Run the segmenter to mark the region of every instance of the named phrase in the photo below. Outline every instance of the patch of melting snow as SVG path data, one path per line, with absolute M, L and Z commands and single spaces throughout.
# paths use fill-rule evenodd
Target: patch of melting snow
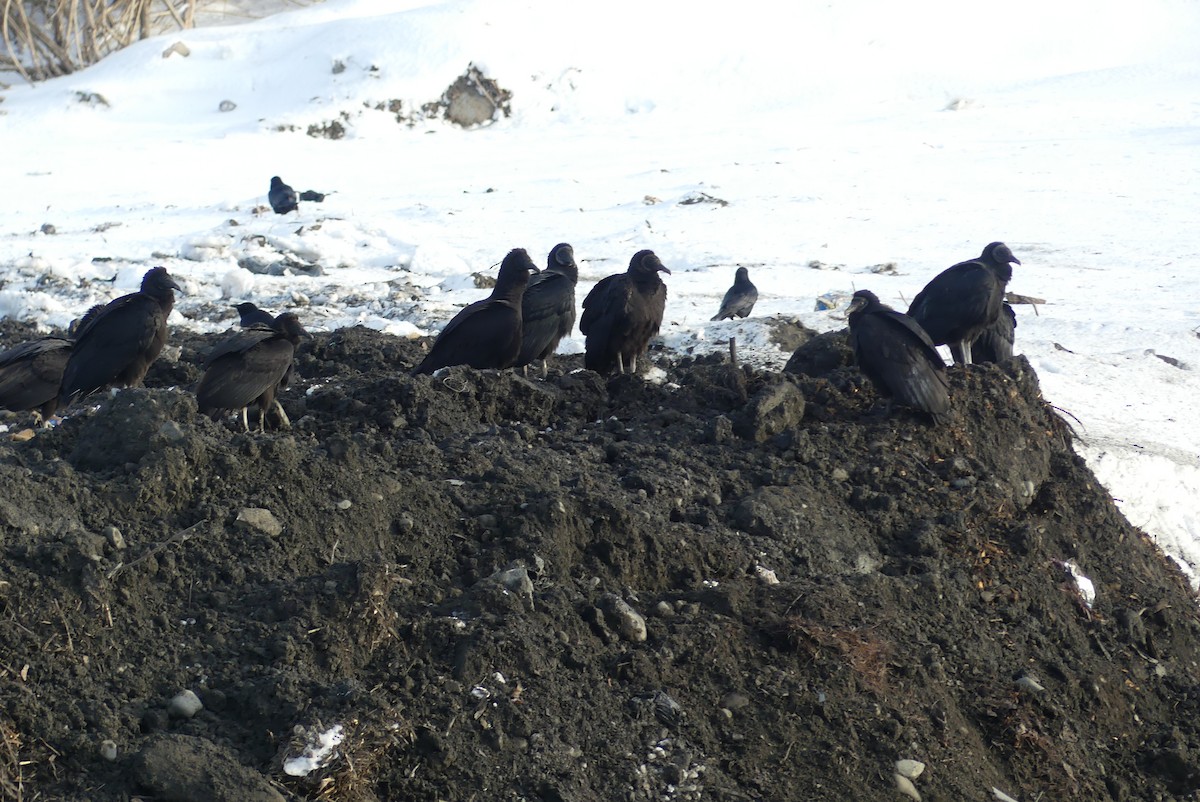
M 333 754 L 335 749 L 344 739 L 344 728 L 339 724 L 323 732 L 317 734 L 315 741 L 308 743 L 302 755 L 284 760 L 283 766 L 285 773 L 291 776 L 305 776 L 322 767 Z
M 1096 598 L 1096 593 L 1094 583 L 1090 578 L 1083 574 L 1076 562 L 1072 559 L 1062 563 L 1064 570 L 1072 576 L 1083 601 L 1090 610 Z

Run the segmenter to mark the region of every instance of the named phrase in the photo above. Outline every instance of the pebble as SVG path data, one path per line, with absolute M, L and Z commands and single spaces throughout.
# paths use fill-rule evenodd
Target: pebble
M 534 587 L 526 568 L 521 565 L 496 572 L 490 577 L 512 593 L 532 600 Z
M 832 469 L 831 475 L 831 479 L 836 482 L 845 482 L 850 478 L 849 473 L 844 469 L 840 467 Z
M 905 795 L 917 802 L 921 802 L 922 797 L 910 779 L 896 772 L 893 776 L 898 790 Z
M 121 550 L 126 548 L 126 541 L 120 529 L 115 526 L 111 525 L 104 528 L 102 533 L 109 543 L 114 549 Z
M 1032 692 L 1041 692 L 1045 690 L 1038 680 L 1029 676 L 1023 676 L 1014 683 L 1022 690 Z
M 276 517 L 268 510 L 261 508 L 244 508 L 239 511 L 236 521 L 244 527 L 263 533 L 275 538 L 282 533 L 283 527 Z
M 675 615 L 675 610 L 670 602 L 664 600 L 656 603 L 654 610 L 655 615 L 661 618 L 669 618 Z
M 203 704 L 197 695 L 189 689 L 181 692 L 172 698 L 168 703 L 167 708 L 169 715 L 173 718 L 179 718 L 190 719 L 203 709 Z
M 236 103 L 230 100 L 222 100 L 218 107 L 220 112 L 229 112 L 235 110 L 237 107 Z
M 353 502 L 349 499 L 342 499 L 337 502 L 336 506 L 338 510 L 344 511 L 349 509 L 353 506 Z
M 647 638 L 647 630 L 645 619 L 627 603 L 613 593 L 608 593 L 601 597 L 600 605 L 610 626 L 624 639 L 631 642 L 644 642 Z
M 102 741 L 99 747 L 99 753 L 102 758 L 110 762 L 116 761 L 118 754 L 118 749 L 116 743 L 109 739 Z
M 915 780 L 921 775 L 925 768 L 925 764 L 919 761 L 910 759 L 903 759 L 895 761 L 895 772 L 911 780 Z
M 749 705 L 750 699 L 744 694 L 737 692 L 730 692 L 723 697 L 720 703 L 720 707 L 733 711 L 743 709 Z

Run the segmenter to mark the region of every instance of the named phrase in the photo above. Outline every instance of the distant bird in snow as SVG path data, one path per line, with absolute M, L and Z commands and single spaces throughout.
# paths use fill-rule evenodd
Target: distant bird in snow
M 758 291 L 754 284 L 750 281 L 747 267 L 737 267 L 734 283 L 726 293 L 722 301 L 719 311 L 711 320 L 715 321 L 737 317 L 744 318 L 749 315 L 758 298 Z
M 585 336 L 585 368 L 607 375 L 615 368 L 620 372 L 636 373 L 637 358 L 647 350 L 650 339 L 659 331 L 664 315 L 667 287 L 658 276 L 658 272 L 671 273 L 652 250 L 641 250 L 634 255 L 626 272 L 605 277 L 594 286 L 582 303 L 583 310 L 580 320 L 580 330 Z
M 299 198 L 293 188 L 282 181 L 280 177 L 274 176 L 271 180 L 268 198 L 270 204 L 274 212 L 281 215 L 297 210 Z

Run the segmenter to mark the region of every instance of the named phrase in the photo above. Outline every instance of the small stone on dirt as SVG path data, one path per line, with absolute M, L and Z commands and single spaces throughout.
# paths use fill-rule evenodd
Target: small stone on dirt
M 261 508 L 244 508 L 239 511 L 236 521 L 244 528 L 260 532 L 272 537 L 277 537 L 282 533 L 283 527 L 276 517 L 268 510 Z
M 599 605 L 605 616 L 606 623 L 625 640 L 632 642 L 644 642 L 647 638 L 647 631 L 645 619 L 627 603 L 622 599 L 614 594 L 609 593 L 602 596 Z
M 203 709 L 203 704 L 197 695 L 189 689 L 185 689 L 170 700 L 167 707 L 169 715 L 173 718 L 182 719 L 190 719 Z

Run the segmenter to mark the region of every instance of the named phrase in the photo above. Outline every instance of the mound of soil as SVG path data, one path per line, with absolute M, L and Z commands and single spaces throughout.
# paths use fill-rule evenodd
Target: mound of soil
M 354 328 L 317 336 L 302 346 L 296 382 L 281 397 L 294 429 L 246 434 L 234 420 L 198 416 L 191 387 L 213 338 L 175 333 L 178 360 L 159 359 L 142 389 L 121 391 L 27 440 L 0 444 L 0 799 L 161 800 L 995 800 L 1142 800 L 1195 799 L 1200 788 L 1200 631 L 1194 594 L 1170 561 L 1122 517 L 1072 448 L 1070 431 L 1041 399 L 1035 374 L 1025 359 L 951 372 L 955 420 L 938 428 L 903 410 L 883 419 L 876 395 L 824 334 L 783 373 L 734 366 L 717 358 L 658 360 L 666 381 L 600 377 L 565 357 L 543 379 L 455 368 L 439 378 L 406 375 L 428 345 Z M 1087 605 L 1066 562 L 1093 580 L 1096 599 Z

